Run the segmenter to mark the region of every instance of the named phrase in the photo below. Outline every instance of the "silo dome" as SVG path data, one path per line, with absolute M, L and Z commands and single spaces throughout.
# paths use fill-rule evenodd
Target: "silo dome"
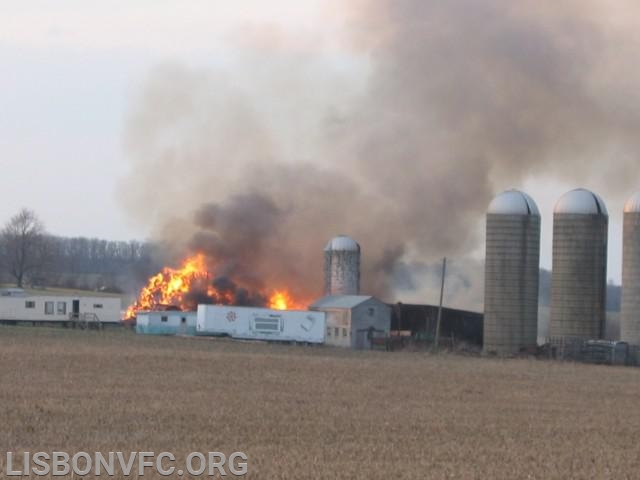
M 584 189 L 577 189 L 564 194 L 557 202 L 554 210 L 552 276 L 550 336 L 568 339 L 590 339 L 603 338 L 605 324 L 607 267 L 608 215 L 605 204 L 597 194 Z
M 323 251 L 360 251 L 360 247 L 358 243 L 350 237 L 345 235 L 338 235 L 330 240 Z
M 620 322 L 620 339 L 633 345 L 640 345 L 640 192 L 632 196 L 625 204 L 623 219 L 623 254 L 622 277 L 622 300 Z
M 338 235 L 329 241 L 324 250 L 324 291 L 325 295 L 358 295 L 360 292 L 360 246 L 356 241 L 345 235 Z
M 640 191 L 629 198 L 625 204 L 624 209 L 624 213 L 640 213 Z
M 485 293 L 483 346 L 485 353 L 494 353 L 500 355 L 511 355 L 535 349 L 537 338 L 540 238 L 540 215 L 536 203 L 526 193 L 516 190 L 508 190 L 496 196 L 489 206 L 486 218 Z
M 527 194 L 518 190 L 513 189 L 502 192 L 495 197 L 490 204 L 488 210 L 488 214 L 522 215 L 533 215 L 538 216 L 540 215 L 539 210 L 534 200 Z
M 557 202 L 554 209 L 554 214 L 586 214 L 584 215 L 599 214 L 608 216 L 608 212 L 604 203 L 600 196 L 586 189 L 578 188 L 564 194 Z

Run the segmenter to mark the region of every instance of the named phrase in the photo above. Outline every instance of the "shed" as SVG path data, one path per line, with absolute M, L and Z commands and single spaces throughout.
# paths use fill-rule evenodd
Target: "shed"
M 392 330 L 409 331 L 413 337 L 431 342 L 435 337 L 438 313 L 439 307 L 434 305 L 422 305 L 398 303 L 393 305 L 392 324 Z M 448 340 L 455 342 L 463 342 L 474 345 L 483 346 L 483 327 L 484 317 L 482 313 L 443 307 L 441 319 L 441 341 Z
M 173 335 L 196 335 L 196 312 L 188 312 L 172 310 L 170 311 L 145 311 L 137 313 L 136 324 L 136 332 L 140 334 Z
M 381 301 L 371 296 L 355 295 L 330 295 L 318 300 L 309 307 L 310 310 L 326 312 L 326 327 L 325 344 L 360 349 L 371 349 L 371 339 L 377 336 L 388 336 L 391 323 L 391 308 Z

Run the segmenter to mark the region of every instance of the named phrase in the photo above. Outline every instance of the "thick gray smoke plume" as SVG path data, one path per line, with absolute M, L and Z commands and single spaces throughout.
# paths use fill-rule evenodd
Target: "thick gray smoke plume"
M 604 175 L 601 191 L 613 195 L 632 189 L 640 144 L 640 102 L 637 85 L 635 32 L 609 19 L 606 2 L 513 2 L 506 0 L 355 0 L 338 4 L 346 12 L 340 66 L 322 49 L 298 48 L 297 39 L 281 35 L 276 45 L 244 41 L 244 59 L 223 72 L 197 70 L 179 65 L 165 65 L 155 69 L 133 107 L 125 142 L 133 168 L 123 187 L 126 206 L 141 221 L 151 222 L 157 237 L 180 253 L 199 248 L 218 258 L 228 273 L 278 287 L 293 286 L 297 293 L 312 298 L 321 293 L 322 249 L 327 240 L 337 233 L 351 234 L 363 247 L 363 290 L 390 300 L 400 290 L 420 290 L 420 279 L 439 274 L 435 262 L 445 254 L 457 258 L 459 294 L 475 303 L 479 300 L 476 264 L 467 280 L 462 279 L 464 256 L 478 245 L 485 208 L 496 190 L 519 184 L 531 175 L 553 175 L 579 184 Z

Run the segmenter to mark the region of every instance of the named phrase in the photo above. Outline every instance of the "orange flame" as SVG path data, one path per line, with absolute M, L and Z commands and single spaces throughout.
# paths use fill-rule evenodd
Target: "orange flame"
M 209 302 L 219 304 L 232 304 L 234 300 L 233 293 L 220 291 L 209 283 L 210 276 L 207 270 L 207 258 L 202 254 L 196 254 L 184 260 L 180 268 L 175 269 L 166 267 L 160 272 L 149 279 L 146 286 L 142 288 L 136 301 L 128 307 L 124 319 L 133 319 L 139 311 L 173 308 L 184 310 L 193 310 L 196 306 L 193 298 L 186 298 L 189 293 L 197 291 L 205 293 Z M 265 303 L 269 308 L 280 310 L 296 309 L 305 310 L 306 304 L 295 300 L 287 289 L 280 289 L 269 292 L 258 292 L 260 297 L 268 299 Z
M 185 295 L 190 292 L 192 285 L 199 279 L 206 279 L 208 276 L 205 258 L 201 253 L 187 258 L 179 269 L 174 269 L 166 267 L 159 273 L 149 279 L 147 285 L 143 287 L 136 302 L 127 308 L 125 318 L 134 318 L 139 311 L 156 309 L 161 306 L 174 306 L 179 307 L 183 305 Z

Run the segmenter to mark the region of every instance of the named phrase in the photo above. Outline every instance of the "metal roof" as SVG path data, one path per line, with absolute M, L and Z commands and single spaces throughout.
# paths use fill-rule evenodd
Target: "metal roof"
M 535 202 L 530 196 L 523 192 L 515 189 L 510 189 L 499 194 L 493 199 L 488 208 L 488 213 L 491 214 L 518 215 L 527 215 L 540 216 L 539 210 Z
M 338 235 L 329 241 L 325 247 L 324 251 L 360 251 L 360 247 L 358 243 L 354 240 L 348 236 L 344 235 Z
M 372 296 L 358 295 L 330 295 L 322 298 L 313 303 L 309 308 L 353 308 L 373 298 Z
M 554 209 L 554 213 L 563 214 L 592 214 L 608 216 L 608 212 L 602 198 L 596 194 L 588 190 L 582 188 L 578 188 L 564 194 L 557 202 Z
M 624 209 L 624 213 L 639 213 L 640 211 L 640 192 L 638 192 L 629 198 L 625 204 Z

